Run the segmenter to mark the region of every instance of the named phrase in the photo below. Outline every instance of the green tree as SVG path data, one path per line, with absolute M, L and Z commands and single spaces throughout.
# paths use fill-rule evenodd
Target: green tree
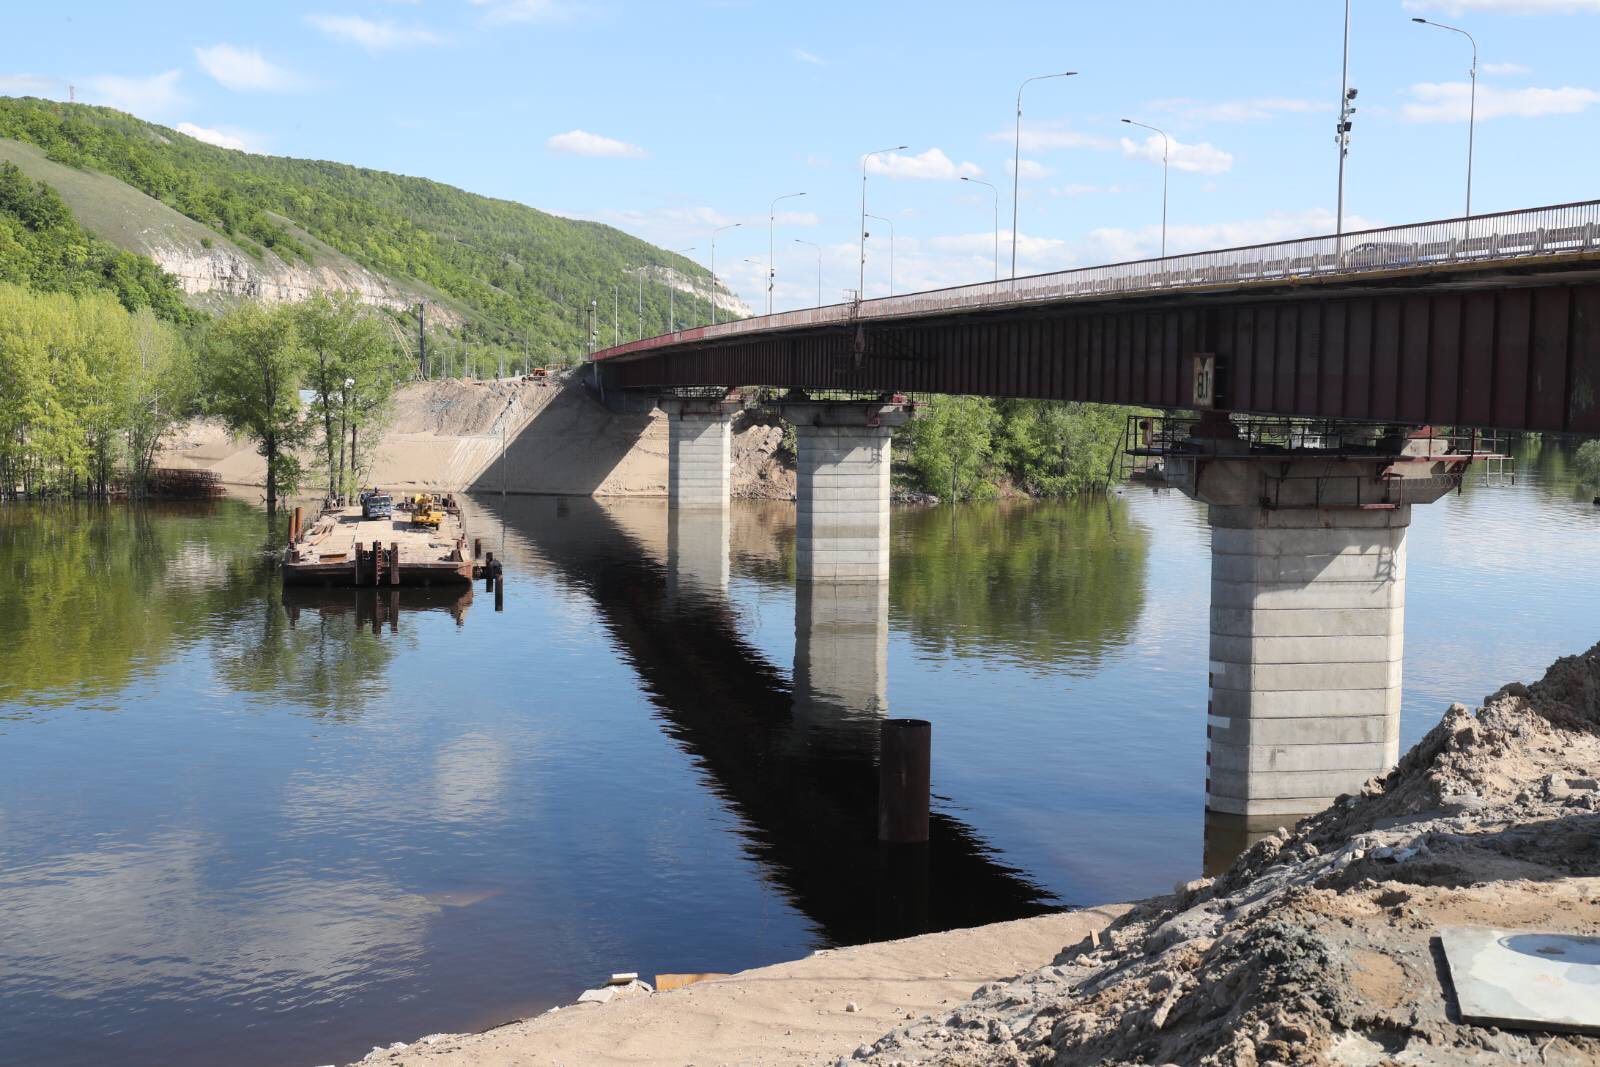
M 296 307 L 295 314 L 307 356 L 307 384 L 313 394 L 311 414 L 321 425 L 329 496 L 350 493 L 351 485 L 346 476 L 346 445 L 348 441 L 350 478 L 358 478 L 356 448 L 361 429 L 374 430 L 388 408 L 397 385 L 410 374 L 409 361 L 375 313 L 350 294 L 329 295 L 320 292 Z
M 149 486 L 155 456 L 163 439 L 179 421 L 196 413 L 198 400 L 197 369 L 192 343 L 174 327 L 157 319 L 147 307 L 133 314 L 130 323 L 134 361 L 132 384 L 123 418 L 131 487 L 141 495 Z
M 307 358 L 296 328 L 296 309 L 290 306 L 265 307 L 252 303 L 240 305 L 216 321 L 207 335 L 204 372 L 207 409 L 221 419 L 230 432 L 253 439 L 266 462 L 266 504 L 269 517 L 275 515 L 279 492 L 292 492 L 297 485 L 301 467 L 292 450 L 307 434 L 298 394 Z
M 1577 450 L 1574 457 L 1574 462 L 1579 482 L 1586 485 L 1600 486 L 1600 438 L 1584 442 Z
M 956 500 L 993 495 L 993 485 L 988 475 L 998 417 L 994 403 L 983 397 L 935 396 L 909 425 L 909 465 L 921 489 Z

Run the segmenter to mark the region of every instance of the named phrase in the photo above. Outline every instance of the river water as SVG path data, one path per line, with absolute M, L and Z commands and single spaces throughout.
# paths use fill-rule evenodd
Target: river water
M 1209 849 L 1203 813 L 1209 552 L 1203 509 L 1174 493 L 1136 490 L 1072 503 L 899 510 L 893 518 L 892 580 L 881 595 L 794 586 L 792 504 L 736 504 L 729 523 L 668 516 L 664 502 L 529 498 L 474 500 L 471 524 L 508 567 L 504 612 L 486 594 L 284 593 L 263 564 L 264 516 L 242 502 L 142 509 L 53 506 L 0 508 L 0 984 L 0 1062 L 36 1064 L 315 1064 L 354 1060 L 375 1044 L 494 1024 L 564 1002 L 613 971 L 733 971 L 835 945 L 1150 894 L 1201 874 Z M 1514 487 L 1480 485 L 1414 512 L 1409 548 L 1403 744 L 1410 746 L 1455 699 L 1470 702 L 1600 638 L 1600 510 L 1574 487 L 1565 448 L 1524 446 Z M 934 815 L 930 848 L 909 858 L 875 846 L 875 724 L 884 713 L 932 720 Z M 1236 846 L 1212 834 L 1211 862 Z

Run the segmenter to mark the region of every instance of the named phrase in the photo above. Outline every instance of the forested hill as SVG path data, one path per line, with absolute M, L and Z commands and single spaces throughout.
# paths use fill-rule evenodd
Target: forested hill
M 83 229 L 109 243 L 157 259 L 191 290 L 242 274 L 294 279 L 280 286 L 288 296 L 325 278 L 394 308 L 430 296 L 476 341 L 521 348 L 530 331 L 533 345 L 572 353 L 582 345 L 584 310 L 591 299 L 601 300 L 601 335 L 609 341 L 612 286 L 634 294 L 623 324 L 637 330 L 637 276 L 627 271 L 646 266 L 645 329 L 649 334 L 667 329 L 669 300 L 663 283 L 676 282 L 679 325 L 707 320 L 706 273 L 699 265 L 602 224 L 560 218 L 517 203 L 479 196 L 437 182 L 336 163 L 260 155 L 221 148 L 110 109 L 24 98 L 0 98 L 0 156 L 60 194 Z M 167 233 L 176 250 L 151 248 L 150 233 Z

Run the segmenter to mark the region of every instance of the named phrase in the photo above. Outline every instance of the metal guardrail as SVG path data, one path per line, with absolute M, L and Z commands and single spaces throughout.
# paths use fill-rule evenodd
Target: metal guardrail
M 1600 200 L 1596 200 L 1407 225 L 1119 263 L 786 312 L 686 330 L 632 342 L 595 353 L 599 360 L 681 343 L 820 325 L 834 325 L 963 310 L 976 310 L 1141 292 L 1156 292 L 1241 283 L 1280 281 L 1600 251 Z

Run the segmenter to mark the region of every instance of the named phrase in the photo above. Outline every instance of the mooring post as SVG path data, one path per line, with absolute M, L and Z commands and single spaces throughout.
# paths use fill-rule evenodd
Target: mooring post
M 931 723 L 924 719 L 885 719 L 880 726 L 878 837 L 880 841 L 892 843 L 924 843 L 928 840 L 930 780 Z
M 298 543 L 301 539 L 303 534 L 303 506 L 296 506 L 293 510 L 291 523 L 290 540 L 291 545 Z
M 504 606 L 504 579 L 503 574 L 497 574 L 494 579 L 495 607 L 495 612 L 503 612 Z
M 473 544 L 473 559 L 478 559 L 482 557 L 482 549 L 481 538 L 475 538 Z
M 400 564 L 398 542 L 390 542 L 389 568 L 390 584 L 397 587 L 400 583 Z
M 493 552 L 488 552 L 484 558 L 483 571 L 485 582 L 485 591 L 491 591 L 495 588 L 494 565 L 494 557 Z
M 352 585 L 356 586 L 360 586 L 361 568 L 361 560 L 363 553 L 364 543 L 360 542 L 355 542 L 352 554 L 352 562 L 353 576 Z

